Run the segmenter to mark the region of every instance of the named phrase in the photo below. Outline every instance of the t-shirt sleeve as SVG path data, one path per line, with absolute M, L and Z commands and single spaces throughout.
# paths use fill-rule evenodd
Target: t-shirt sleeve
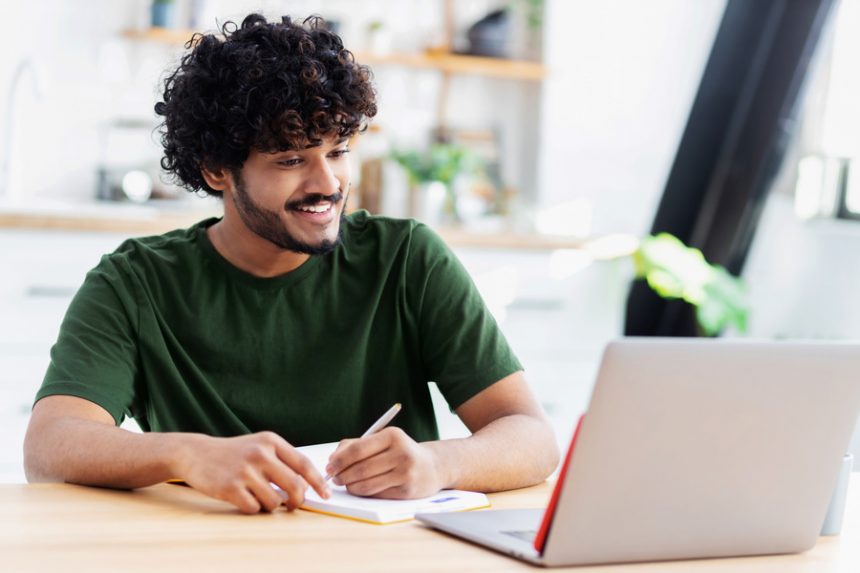
M 134 383 L 138 370 L 135 317 L 133 313 L 133 294 L 118 272 L 116 264 L 106 256 L 97 267 L 88 273 L 83 284 L 74 297 L 61 325 L 57 341 L 51 350 L 51 358 L 43 383 L 36 396 L 36 401 L 51 395 L 70 395 L 86 399 L 99 405 L 108 411 L 118 426 L 126 416 L 131 414 L 134 397 Z
M 491 313 L 486 306 L 469 274 L 448 246 L 430 228 L 418 223 L 413 231 L 410 253 L 410 281 L 415 287 L 420 347 L 423 364 L 429 380 L 435 381 L 452 410 L 487 387 L 522 368 Z

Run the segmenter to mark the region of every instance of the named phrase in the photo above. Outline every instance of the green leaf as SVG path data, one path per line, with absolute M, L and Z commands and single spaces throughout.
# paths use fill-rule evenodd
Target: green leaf
M 427 151 L 420 153 L 416 150 L 402 151 L 396 150 L 391 153 L 391 158 L 401 166 L 407 173 L 411 185 L 428 182 L 437 181 L 450 185 L 459 173 L 473 172 L 478 169 L 479 161 L 472 151 L 462 146 L 450 144 L 434 144 Z
M 746 332 L 748 313 L 745 285 L 742 280 L 731 275 L 723 267 L 709 264 L 699 250 L 688 247 L 675 237 L 666 233 L 644 238 L 633 257 L 635 271 L 638 278 L 644 278 L 652 289 L 664 299 L 682 299 L 695 307 L 697 321 L 704 334 L 715 335 L 728 326 L 733 326 L 740 332 Z

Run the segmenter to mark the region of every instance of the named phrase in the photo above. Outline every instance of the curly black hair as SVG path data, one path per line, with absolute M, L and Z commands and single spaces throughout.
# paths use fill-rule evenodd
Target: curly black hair
M 222 37 L 211 34 L 195 34 L 185 47 L 190 50 L 164 82 L 163 100 L 155 104 L 155 113 L 164 118 L 159 127 L 164 154 L 160 164 L 179 184 L 192 191 L 202 191 L 219 197 L 222 193 L 206 185 L 201 169 L 226 169 L 237 174 L 253 148 L 261 152 L 275 152 L 317 145 L 327 136 L 348 137 L 367 128 L 367 122 L 377 113 L 376 96 L 369 67 L 358 64 L 337 35 L 328 30 L 324 20 L 314 15 L 298 25 L 285 16 L 280 23 L 269 22 L 261 14 L 250 14 L 240 26 L 228 21 L 221 28 Z

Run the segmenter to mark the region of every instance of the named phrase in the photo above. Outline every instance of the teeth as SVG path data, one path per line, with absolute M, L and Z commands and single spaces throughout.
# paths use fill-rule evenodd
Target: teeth
M 321 203 L 313 206 L 309 206 L 299 207 L 300 210 L 308 212 L 317 213 L 325 212 L 331 207 L 331 203 L 325 202 L 326 203 Z

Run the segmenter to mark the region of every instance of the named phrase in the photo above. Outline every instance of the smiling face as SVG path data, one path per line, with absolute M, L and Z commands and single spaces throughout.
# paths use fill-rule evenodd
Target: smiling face
M 236 211 L 245 227 L 254 234 L 281 249 L 311 255 L 327 253 L 334 249 L 340 239 L 340 229 L 350 182 L 350 166 L 347 158 L 348 140 L 331 137 L 323 140 L 321 145 L 297 151 L 266 153 L 252 150 L 240 171 L 233 174 L 233 190 L 230 194 Z

